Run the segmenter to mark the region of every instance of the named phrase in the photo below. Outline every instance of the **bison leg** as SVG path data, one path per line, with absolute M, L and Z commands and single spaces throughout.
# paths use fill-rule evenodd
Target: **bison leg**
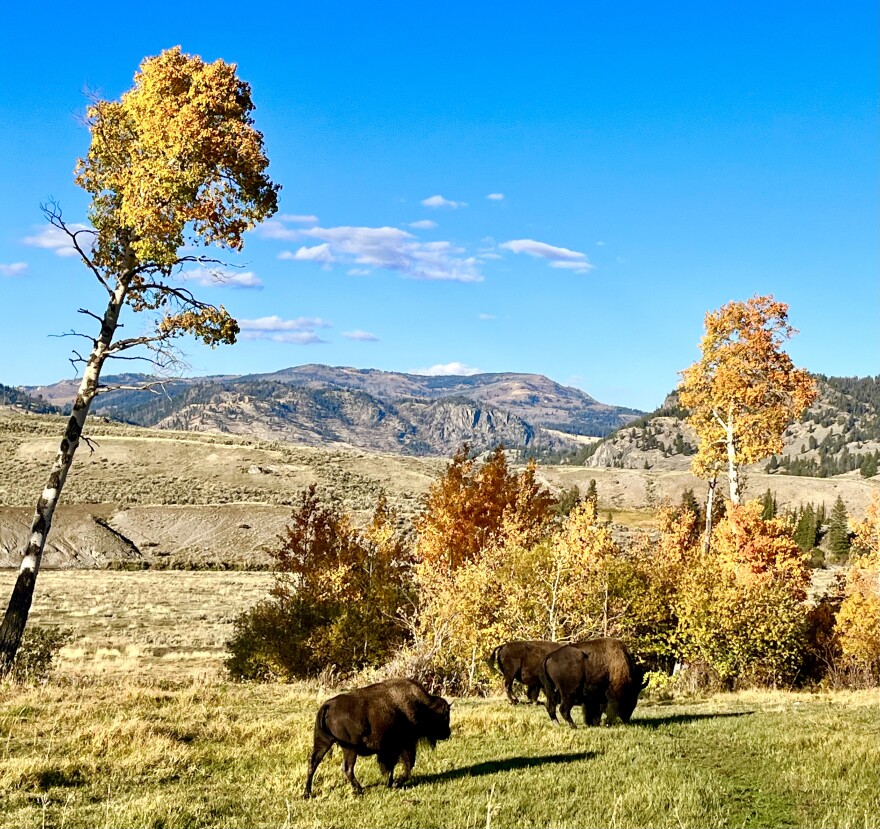
M 409 781 L 413 767 L 415 763 L 416 751 L 415 746 L 403 750 L 400 758 L 403 768 L 403 772 L 394 783 L 395 787 L 401 787 Z
M 529 685 L 527 691 L 527 695 L 529 703 L 538 704 L 541 688 L 540 684 L 534 684 L 530 686 Z
M 572 703 L 568 700 L 563 700 L 559 707 L 560 712 L 562 716 L 572 729 L 576 729 L 577 727 L 571 716 Z
M 318 766 L 324 757 L 334 744 L 335 740 L 330 737 L 326 737 L 317 731 L 313 748 L 309 761 L 307 777 L 304 790 L 303 797 L 307 799 L 312 796 L 312 780 Z
M 363 795 L 363 788 L 355 776 L 354 771 L 357 755 L 353 750 L 344 747 L 343 752 L 343 772 L 351 784 L 356 794 Z
M 597 726 L 600 724 L 602 712 L 601 706 L 593 700 L 587 700 L 582 704 L 582 709 L 584 717 L 585 725 L 590 726 Z
M 510 674 L 512 675 L 504 674 L 504 680 L 505 692 L 511 704 L 516 705 L 519 701 L 513 692 L 513 683 L 515 678 L 515 674 Z
M 619 721 L 618 710 L 618 701 L 614 698 L 609 698 L 608 701 L 607 706 L 605 706 L 606 721 L 606 725 L 612 725 Z

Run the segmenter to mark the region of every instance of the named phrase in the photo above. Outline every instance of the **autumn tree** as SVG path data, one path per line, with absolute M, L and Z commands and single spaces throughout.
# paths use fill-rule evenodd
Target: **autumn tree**
M 873 684 L 880 678 L 880 495 L 875 491 L 863 521 L 856 523 L 850 556 L 850 568 L 847 573 L 844 589 L 844 598 L 836 618 L 836 630 L 847 668 L 861 675 Z
M 504 519 L 505 515 L 518 526 L 518 530 L 539 538 L 545 526 L 553 519 L 555 498 L 537 482 L 535 462 L 518 474 L 509 468 L 503 446 L 496 447 L 481 465 L 472 457 L 468 446 L 464 445 L 455 454 L 444 473 L 431 485 L 424 502 L 424 508 L 413 522 L 417 533 L 416 554 L 418 559 L 436 570 L 450 572 L 475 557 L 497 539 L 505 528 Z
M 505 585 L 522 562 L 510 552 L 528 550 L 546 536 L 556 517 L 555 499 L 538 480 L 534 462 L 518 472 L 509 468 L 503 447 L 496 448 L 482 464 L 470 456 L 468 447 L 463 445 L 428 491 L 421 514 L 415 519 L 418 599 L 418 609 L 411 626 L 417 647 L 433 654 L 438 669 L 444 672 L 445 679 L 468 687 L 473 683 L 478 662 L 481 666 L 484 647 L 508 631 L 503 614 Z
M 762 503 L 756 500 L 732 507 L 714 529 L 710 552 L 691 553 L 683 570 L 678 594 L 675 599 L 679 628 L 678 635 L 682 650 L 689 659 L 700 659 L 712 666 L 725 683 L 730 684 L 742 676 L 760 682 L 790 682 L 797 672 L 803 653 L 807 612 L 805 601 L 809 575 L 805 556 L 792 538 L 790 523 L 784 518 L 762 519 Z
M 87 357 L 75 356 L 82 366 L 82 376 L 73 408 L 47 481 L 38 500 L 28 543 L 22 554 L 19 573 L 0 631 L 0 675 L 10 669 L 26 624 L 44 546 L 61 493 L 83 434 L 89 409 L 96 395 L 106 388 L 99 381 L 107 359 L 146 359 L 159 372 L 174 361 L 174 339 L 189 334 L 211 346 L 234 343 L 240 327 L 226 309 L 201 301 L 174 278 L 188 262 L 215 265 L 220 262 L 189 253 L 192 246 L 213 245 L 232 251 L 242 250 L 244 233 L 276 211 L 278 186 L 269 180 L 262 134 L 253 127 L 250 85 L 237 78 L 235 65 L 186 55 L 177 47 L 145 60 L 134 77 L 134 86 L 117 101 L 93 100 L 86 113 L 92 141 L 88 153 L 76 164 L 75 181 L 91 195 L 88 229 L 66 222 L 57 203 L 43 208 L 50 225 L 65 235 L 107 300 L 103 311 L 80 310 L 96 324 L 96 334 L 87 337 L 90 349 Z M 141 312 L 150 318 L 144 331 L 119 337 L 125 318 Z
M 334 504 L 321 499 L 314 484 L 301 493 L 298 504 L 274 554 L 276 576 L 268 598 L 235 619 L 234 634 L 228 645 L 230 653 L 226 666 L 235 679 L 297 678 L 312 675 L 330 667 L 343 672 L 383 663 L 404 640 L 406 633 L 399 613 L 409 600 L 412 575 L 412 556 L 396 528 L 397 515 L 380 496 L 370 521 L 362 530 L 355 527 L 351 518 Z
M 741 467 L 782 451 L 782 435 L 787 425 L 812 403 L 816 395 L 815 383 L 805 370 L 796 369 L 781 345 L 797 331 L 788 323 L 788 306 L 769 296 L 756 296 L 745 302 L 731 302 L 705 315 L 705 335 L 700 342 L 701 359 L 683 372 L 678 391 L 681 404 L 689 410 L 688 421 L 698 433 L 699 449 L 692 462 L 693 473 L 709 480 L 706 539 L 711 530 L 712 501 L 718 476 L 726 467 L 730 499 L 735 505 L 741 502 Z

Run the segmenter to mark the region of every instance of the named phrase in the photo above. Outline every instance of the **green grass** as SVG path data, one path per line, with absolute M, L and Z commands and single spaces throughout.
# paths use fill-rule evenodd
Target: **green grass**
M 142 826 L 146 827 L 237 826 L 558 826 L 871 827 L 880 822 L 877 697 L 875 692 L 823 694 L 744 693 L 671 704 L 641 703 L 630 726 L 575 730 L 551 725 L 543 709 L 522 705 L 513 708 L 500 698 L 454 701 L 452 739 L 420 752 L 411 785 L 402 791 L 384 789 L 374 757 L 360 759 L 356 770 L 367 794 L 355 798 L 339 768 L 339 750 L 323 761 L 315 780 L 315 799 L 303 802 L 301 795 L 314 715 L 320 701 L 331 693 L 309 686 L 87 684 L 34 688 L 0 687 L 0 825 L 12 827 Z

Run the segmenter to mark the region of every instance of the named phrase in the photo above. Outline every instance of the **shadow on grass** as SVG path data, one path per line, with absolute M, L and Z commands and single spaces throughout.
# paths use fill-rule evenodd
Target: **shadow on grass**
M 683 714 L 679 714 L 641 719 L 633 719 L 629 725 L 650 729 L 656 729 L 662 726 L 679 724 L 708 719 L 732 718 L 753 715 L 754 711 L 746 711 L 743 712 L 705 713 Z
M 596 756 L 596 752 L 579 752 L 571 754 L 559 754 L 530 757 L 515 757 L 489 761 L 459 768 L 412 778 L 408 788 L 435 782 L 449 781 L 464 778 L 481 776 L 516 770 L 535 768 L 547 765 L 562 764 L 591 759 Z

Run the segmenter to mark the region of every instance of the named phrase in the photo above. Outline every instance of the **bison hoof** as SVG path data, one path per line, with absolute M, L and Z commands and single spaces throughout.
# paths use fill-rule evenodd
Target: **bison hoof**
M 302 795 L 303 799 L 310 799 L 312 796 L 312 792 L 309 790 L 305 790 Z

